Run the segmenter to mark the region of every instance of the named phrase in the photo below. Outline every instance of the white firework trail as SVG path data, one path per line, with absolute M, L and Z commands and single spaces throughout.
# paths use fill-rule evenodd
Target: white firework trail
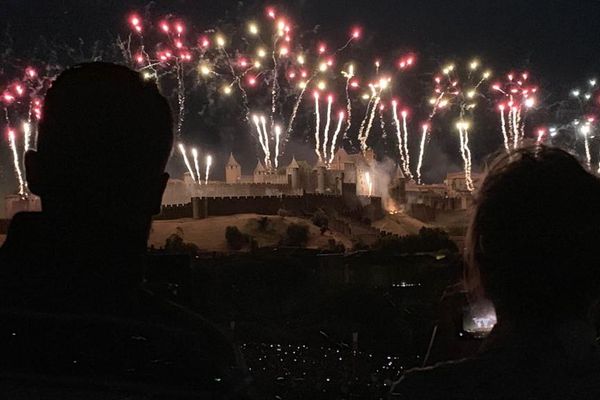
M 229 55 L 227 51 L 224 46 L 218 46 L 223 55 L 225 56 L 226 62 L 234 79 L 230 86 L 236 84 L 242 95 L 242 103 L 244 107 L 245 113 L 245 119 L 247 122 L 249 118 L 248 118 L 250 111 L 248 103 L 248 96 L 246 91 L 242 83 L 242 78 L 249 70 L 244 71 L 241 76 L 237 73 L 232 63 Z
M 260 144 L 263 151 L 264 157 L 265 165 L 267 164 L 268 156 L 268 149 L 265 142 L 263 138 L 263 135 L 260 124 L 260 120 L 259 116 L 255 115 L 254 114 L 252 118 L 254 123 L 258 134 L 259 144 Z
M 30 121 L 31 115 L 29 117 L 29 121 L 27 121 L 23 122 L 22 127 L 24 138 L 23 160 L 25 160 L 26 154 L 29 150 L 31 148 L 32 126 Z M 25 177 L 24 181 L 25 191 L 28 192 L 28 183 L 26 177 Z
M 468 190 L 472 191 L 474 190 L 474 186 L 472 178 L 472 160 L 471 153 L 469 145 L 469 137 L 468 126 L 465 126 L 464 131 L 464 144 L 465 152 L 467 159 L 467 171 L 466 175 L 469 178 L 466 178 Z
M 410 170 L 410 156 L 408 146 L 408 138 L 407 119 L 407 115 L 408 115 L 407 111 L 403 110 L 401 114 L 402 114 L 403 122 L 404 140 L 403 141 L 404 150 L 405 168 L 408 179 L 412 179 L 412 174 Z
M 538 132 L 537 141 L 536 139 L 536 144 L 541 144 L 543 140 L 543 138 L 546 132 L 544 129 L 539 129 Z
M 398 143 L 398 147 L 400 158 L 400 165 L 402 170 L 405 175 L 407 175 L 406 164 L 404 153 L 403 139 L 402 130 L 398 116 L 397 109 L 397 101 L 393 99 L 392 104 L 392 111 L 393 115 L 394 123 L 396 127 L 396 135 Z
M 198 152 L 196 148 L 192 148 L 191 152 L 193 157 L 194 165 L 197 177 L 197 181 L 200 185 L 202 181 L 201 176 L 199 163 L 198 156 Z
M 332 139 L 330 150 L 330 154 L 329 163 L 330 164 L 333 162 L 335 153 L 335 148 L 337 141 L 338 136 L 341 130 L 342 125 L 344 120 L 344 113 L 342 110 L 338 115 L 338 123 Z
M 19 185 L 19 196 L 25 196 L 25 185 L 20 165 L 19 160 L 16 141 L 16 134 L 14 130 L 9 128 L 8 133 L 9 145 L 11 149 L 13 155 L 13 159 L 14 167 L 17 177 Z
M 266 127 L 266 118 L 263 116 L 261 116 L 260 119 L 262 127 L 263 137 L 263 141 L 264 141 L 266 153 L 265 154 L 265 165 L 268 170 L 270 170 L 272 166 L 271 161 L 270 149 L 269 138 Z
M 428 133 L 429 125 L 425 124 L 423 124 L 420 144 L 420 148 L 417 167 L 416 171 L 417 175 L 417 183 L 421 185 L 421 171 L 423 162 L 425 146 Z
M 185 90 L 182 67 L 180 62 L 177 60 L 177 71 L 176 69 L 177 83 L 178 109 L 177 132 L 177 138 L 181 137 L 181 132 L 185 117 Z
M 271 92 L 271 96 L 272 104 L 271 111 L 270 120 L 271 130 L 274 126 L 274 120 L 277 109 L 277 101 L 280 88 L 279 83 L 278 76 L 278 72 L 279 66 L 277 60 L 276 51 L 277 45 L 279 38 L 275 37 L 273 44 L 272 57 L 273 62 L 272 79 L 273 84 Z
M 374 99 L 369 118 L 367 125 L 362 134 L 362 137 L 359 138 L 361 142 L 361 150 L 365 153 L 367 146 L 367 141 L 374 121 L 375 113 L 378 108 L 379 104 L 381 100 L 381 95 L 382 91 L 388 87 L 391 80 L 390 78 L 381 78 L 376 86 L 372 84 L 369 85 L 372 91 L 372 96 L 374 96 Z
M 293 128 L 293 124 L 296 118 L 297 113 L 304 96 L 306 90 L 311 82 L 317 74 L 316 72 L 306 81 L 305 81 L 301 91 L 294 105 L 292 113 L 290 117 L 290 119 L 287 130 L 288 135 L 292 132 Z
M 471 176 L 471 154 L 470 150 L 468 146 L 468 128 L 469 124 L 463 121 L 457 122 L 457 128 L 459 132 L 460 142 L 460 149 L 464 164 L 465 182 L 468 190 L 473 192 L 474 188 Z
M 516 107 L 511 107 L 512 118 L 510 112 L 509 114 L 509 118 L 511 118 L 511 125 L 513 144 L 513 149 L 517 149 L 519 145 L 519 133 L 517 117 Z
M 507 155 L 510 151 L 509 143 L 509 139 L 506 126 L 505 110 L 505 106 L 501 104 L 500 108 L 501 122 L 501 130 L 502 130 L 504 146 L 507 153 Z
M 22 123 L 22 128 L 24 135 L 24 152 L 26 152 L 30 149 L 31 145 L 31 123 L 27 121 L 26 121 Z
M 519 140 L 521 143 L 523 139 L 524 141 L 525 133 L 525 122 L 521 117 L 521 108 L 520 106 L 517 110 L 517 127 L 519 127 L 520 128 L 518 132 L 519 136 Z
M 328 97 L 326 123 L 324 133 L 324 138 L 322 146 L 322 153 L 324 158 L 327 158 L 327 147 L 329 139 L 329 134 L 331 119 L 331 111 L 333 98 L 330 94 Z
M 380 127 L 382 132 L 382 138 L 387 138 L 387 134 L 385 120 L 383 111 L 384 109 L 383 105 L 379 107 L 378 114 L 378 118 L 380 123 Z
M 365 115 L 360 125 L 358 135 L 358 139 L 361 143 L 361 150 L 364 152 L 366 149 L 366 139 L 364 136 L 366 125 L 371 111 L 371 107 L 376 96 L 376 92 L 373 85 L 371 83 L 370 86 L 372 92 L 366 107 Z
M 319 99 L 319 94 L 320 93 L 316 92 L 314 93 L 315 105 L 316 124 L 315 131 L 315 151 L 318 157 L 319 162 L 322 162 L 322 157 L 320 151 L 320 122 Z
M 181 143 L 179 143 L 178 147 L 182 156 L 184 160 L 184 162 L 193 181 L 197 181 L 195 175 L 188 158 L 186 152 L 185 146 Z
M 376 97 L 372 107 L 370 116 L 361 141 L 361 146 L 363 153 L 366 151 L 367 145 L 366 141 L 367 142 L 373 123 L 375 117 L 375 113 L 377 109 L 380 102 L 381 98 L 378 93 Z
M 275 154 L 274 163 L 276 170 L 278 167 L 278 162 L 280 150 L 280 144 L 281 128 L 279 125 L 275 125 L 274 129 L 275 131 Z
M 351 63 L 348 68 L 348 71 L 342 71 L 342 75 L 346 77 L 345 93 L 346 97 L 346 110 L 348 118 L 347 119 L 347 124 L 344 133 L 343 137 L 346 137 L 351 127 L 352 109 L 351 99 L 349 93 L 349 87 L 351 79 L 354 77 L 354 67 Z
M 586 163 L 588 168 L 592 167 L 591 166 L 591 158 L 589 142 L 589 135 L 591 131 L 591 127 L 590 127 L 589 123 L 587 123 L 581 127 L 580 130 L 584 137 L 584 142 L 586 158 Z
M 206 158 L 206 162 L 205 181 L 205 185 L 208 184 L 209 177 L 210 175 L 210 171 L 212 163 L 212 157 L 211 155 L 207 155 Z

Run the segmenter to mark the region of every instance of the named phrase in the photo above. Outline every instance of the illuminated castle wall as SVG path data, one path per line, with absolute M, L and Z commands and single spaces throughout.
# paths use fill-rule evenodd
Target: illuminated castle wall
M 208 184 L 194 182 L 189 173 L 185 173 L 182 179 L 171 179 L 168 183 L 163 199 L 163 205 L 182 204 L 189 202 L 192 197 L 211 198 L 249 196 L 297 196 L 306 193 L 311 193 L 329 195 L 342 195 L 342 184 L 352 184 L 355 189 L 355 195 L 362 196 L 387 197 L 389 186 L 376 183 L 373 172 L 374 162 L 373 151 L 367 151 L 366 155 L 358 154 L 348 154 L 344 149 L 339 149 L 328 167 L 321 163 L 312 166 L 305 161 L 299 161 L 293 158 L 290 164 L 277 170 L 269 171 L 259 160 L 251 175 L 243 175 L 241 166 L 231 154 L 225 166 L 225 181 L 209 181 Z M 400 173 L 396 178 L 404 180 Z

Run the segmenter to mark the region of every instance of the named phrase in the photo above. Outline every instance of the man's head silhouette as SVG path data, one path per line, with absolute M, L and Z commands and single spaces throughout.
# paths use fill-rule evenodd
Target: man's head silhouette
M 467 254 L 470 261 L 467 275 L 473 287 L 478 285 L 494 303 L 500 321 L 509 320 L 516 322 L 586 319 L 591 306 L 600 296 L 600 180 L 585 169 L 575 157 L 558 148 L 536 146 L 521 149 L 509 155 L 502 155 L 492 164 L 476 196 L 476 204 L 468 237 Z
M 149 226 L 150 217 L 159 212 L 162 194 L 169 176 L 164 171 L 173 143 L 171 112 L 167 101 L 159 92 L 154 82 L 144 80 L 140 74 L 125 67 L 107 63 L 88 63 L 74 66 L 63 72 L 52 85 L 45 99 L 38 135 L 37 151 L 30 151 L 26 157 L 27 180 L 31 191 L 41 197 L 44 213 L 62 220 L 70 220 L 71 224 L 84 224 L 90 219 L 110 225 L 129 226 L 133 231 L 138 223 Z

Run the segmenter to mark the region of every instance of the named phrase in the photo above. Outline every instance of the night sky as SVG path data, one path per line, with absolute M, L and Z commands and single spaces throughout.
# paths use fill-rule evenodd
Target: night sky
M 150 8 L 155 16 L 172 13 L 183 17 L 187 23 L 199 27 L 209 27 L 233 19 L 246 20 L 248 16 L 261 16 L 266 4 L 285 9 L 296 24 L 306 29 L 317 27 L 320 34 L 332 42 L 344 41 L 350 26 L 357 24 L 363 26 L 366 35 L 361 45 L 368 49 L 372 56 L 385 56 L 400 50 L 412 50 L 418 54 L 420 64 L 417 68 L 422 73 L 435 71 L 445 60 L 477 56 L 496 71 L 504 72 L 512 68 L 526 68 L 532 71 L 543 90 L 545 100 L 552 101 L 565 97 L 572 85 L 598 73 L 600 69 L 600 1 L 562 0 L 479 0 L 372 0 L 368 1 L 332 0 L 307 0 L 280 2 L 213 0 L 127 1 L 104 0 L 0 0 L 0 29 L 14 40 L 12 48 L 16 56 L 24 55 L 39 43 L 40 37 L 77 47 L 80 37 L 86 45 L 98 40 L 106 42 L 127 30 L 125 18 L 129 11 Z M 5 193 L 15 190 L 14 179 L 9 168 L 0 175 L 0 207 Z M 0 164 L 5 171 L 10 164 L 9 153 L 2 148 Z M 207 138 L 207 146 L 232 146 L 215 139 Z M 243 164 L 251 164 L 255 155 L 241 155 Z M 181 173 L 181 167 L 171 166 L 174 174 Z M 219 150 L 228 154 L 229 148 Z

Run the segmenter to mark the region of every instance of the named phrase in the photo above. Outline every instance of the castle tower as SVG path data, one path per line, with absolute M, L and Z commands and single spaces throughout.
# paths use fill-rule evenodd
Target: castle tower
M 397 166 L 395 175 L 393 179 L 390 183 L 389 191 L 391 196 L 393 200 L 400 204 L 406 203 L 406 178 L 399 166 Z
M 225 168 L 226 183 L 229 184 L 239 183 L 241 176 L 241 166 L 235 159 L 232 153 L 230 153 L 230 156 Z
M 373 163 L 375 159 L 375 157 L 373 149 L 370 148 L 365 151 L 364 156 L 365 160 L 369 166 L 373 166 Z
M 344 170 L 344 164 L 349 161 L 348 153 L 345 151 L 343 147 L 340 147 L 335 154 L 334 159 L 330 166 L 330 169 L 335 170 Z
M 300 167 L 298 163 L 295 158 L 294 156 L 292 160 L 290 163 L 286 168 L 286 173 L 290 178 L 291 190 L 295 190 L 299 189 L 299 171 Z
M 258 160 L 257 164 L 253 172 L 253 177 L 254 183 L 264 183 L 267 170 L 263 164 Z
M 317 172 L 317 185 L 316 192 L 321 194 L 325 193 L 325 178 L 326 166 L 320 161 L 315 167 L 315 168 Z

